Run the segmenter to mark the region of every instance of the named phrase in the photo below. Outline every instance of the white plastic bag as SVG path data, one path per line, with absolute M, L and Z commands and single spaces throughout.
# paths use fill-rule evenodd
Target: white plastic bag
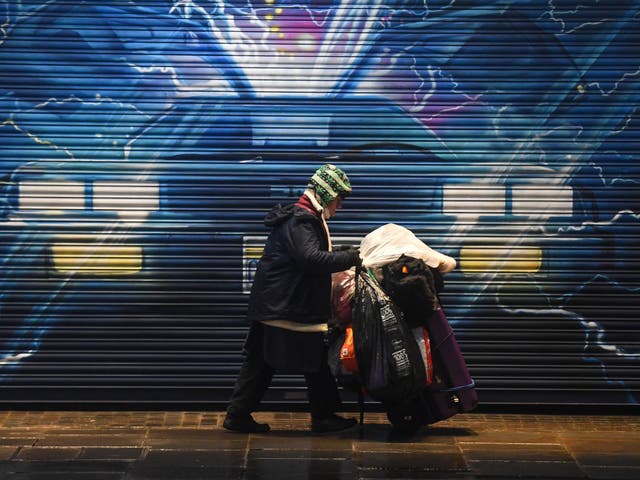
M 360 246 L 360 255 L 363 261 L 363 267 L 377 267 L 397 260 L 402 254 L 421 259 L 430 267 L 437 268 L 440 272 L 445 273 L 452 271 L 456 266 L 455 259 L 434 250 L 420 240 L 407 228 L 394 224 L 387 224 L 371 232 L 362 239 Z

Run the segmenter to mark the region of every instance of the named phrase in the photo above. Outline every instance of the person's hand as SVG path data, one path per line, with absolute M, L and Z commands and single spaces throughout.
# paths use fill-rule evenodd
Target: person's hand
M 350 257 L 351 264 L 352 266 L 361 267 L 362 263 L 362 259 L 360 257 L 360 252 L 359 248 L 352 245 L 339 245 L 334 248 L 333 251 L 338 252 L 345 252 L 349 253 Z
M 358 268 L 362 267 L 362 260 L 360 256 L 360 252 L 359 248 L 353 247 L 348 250 L 353 254 L 352 260 L 354 263 L 352 264 Z

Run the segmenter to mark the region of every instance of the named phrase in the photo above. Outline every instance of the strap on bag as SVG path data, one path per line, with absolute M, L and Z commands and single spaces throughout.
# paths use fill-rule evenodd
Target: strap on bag
M 359 425 L 364 426 L 365 403 L 364 402 L 364 389 L 361 387 L 358 391 L 358 396 L 359 418 Z M 354 298 L 357 298 L 360 292 L 360 284 L 359 279 L 360 275 L 363 270 L 363 266 L 356 266 L 355 277 L 355 285 Z

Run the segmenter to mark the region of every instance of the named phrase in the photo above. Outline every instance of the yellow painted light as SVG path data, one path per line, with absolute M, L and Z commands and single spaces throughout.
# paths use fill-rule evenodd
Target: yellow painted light
M 53 244 L 52 249 L 53 266 L 56 272 L 67 274 L 71 273 L 93 275 L 131 275 L 140 272 L 142 267 L 142 250 L 140 246 L 122 245 L 102 245 L 93 243 L 75 243 L 71 244 Z
M 264 247 L 262 246 L 246 246 L 245 249 L 244 254 L 245 258 L 254 259 L 260 259 L 264 251 Z
M 540 248 L 536 247 L 489 247 L 475 246 L 462 248 L 460 254 L 460 268 L 464 274 L 473 273 L 532 273 L 536 272 L 541 268 L 542 260 L 542 252 Z

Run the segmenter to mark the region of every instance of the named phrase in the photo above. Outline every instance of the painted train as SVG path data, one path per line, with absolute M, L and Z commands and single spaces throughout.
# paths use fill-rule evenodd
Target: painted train
M 261 221 L 271 205 L 295 201 L 318 164 L 333 162 L 349 173 L 355 191 L 330 227 L 336 243 L 357 244 L 366 233 L 387 222 L 405 225 L 431 246 L 457 259 L 459 268 L 447 275 L 443 302 L 477 383 L 482 401 L 500 403 L 637 403 L 639 398 L 638 231 L 637 67 L 624 52 L 637 41 L 630 29 L 637 21 L 637 1 L 622 4 L 613 21 L 593 22 L 601 13 L 595 5 L 582 11 L 538 10 L 504 2 L 427 10 L 399 5 L 388 10 L 360 9 L 373 23 L 358 33 L 360 43 L 337 42 L 339 1 L 321 5 L 255 4 L 250 12 L 230 2 L 206 22 L 182 10 L 169 14 L 123 1 L 111 8 L 58 1 L 17 15 L 0 48 L 4 120 L 0 132 L 5 146 L 0 187 L 1 322 L 0 375 L 6 402 L 127 401 L 192 402 L 225 401 L 239 364 L 248 289 L 267 232 Z M 248 40 L 265 39 L 246 25 L 252 13 L 267 25 L 280 15 L 280 46 L 289 50 L 273 57 L 221 48 L 220 29 L 232 19 Z M 301 379 L 282 377 L 271 395 L 276 403 L 299 400 Z M 74 37 L 79 50 L 66 57 L 61 46 Z M 31 33 L 40 30 L 51 40 L 45 49 Z M 306 32 L 304 45 L 288 38 L 297 32 Z M 136 38 L 142 28 L 158 41 Z M 307 50 L 313 37 L 323 41 L 312 52 Z M 589 28 L 592 42 L 578 41 Z M 201 1 L 199 13 L 214 12 Z M 51 75 L 55 63 L 66 67 Z M 103 80 L 90 77 L 94 68 Z

